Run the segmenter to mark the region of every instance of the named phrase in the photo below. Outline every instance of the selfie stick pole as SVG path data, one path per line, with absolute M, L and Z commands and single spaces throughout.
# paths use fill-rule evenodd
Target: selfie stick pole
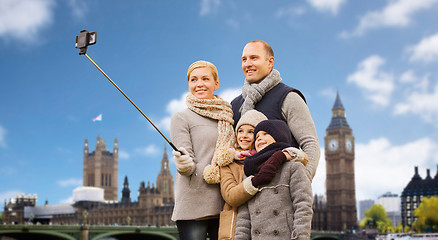
M 175 151 L 179 151 L 174 145 L 171 141 L 168 140 L 168 139 L 156 126 L 143 112 L 140 108 L 138 108 L 136 104 L 117 86 L 110 78 L 94 61 L 85 53 L 84 54 L 95 66 L 114 86 L 115 87 L 124 95 L 126 99 L 128 99 L 131 104 L 149 121 L 152 125 L 161 135 L 171 146 Z

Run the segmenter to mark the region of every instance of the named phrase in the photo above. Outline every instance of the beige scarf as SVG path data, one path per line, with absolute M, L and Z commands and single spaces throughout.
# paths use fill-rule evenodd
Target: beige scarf
M 202 116 L 217 120 L 218 122 L 218 135 L 215 152 L 211 161 L 211 164 L 207 165 L 203 173 L 205 181 L 210 184 L 215 184 L 220 182 L 219 165 L 229 164 L 230 161 L 233 161 L 234 153 L 230 150 L 234 145 L 235 140 L 233 126 L 234 122 L 232 109 L 230 104 L 215 94 L 213 99 L 202 99 L 196 98 L 193 94 L 189 93 L 186 98 L 186 104 L 189 109 Z

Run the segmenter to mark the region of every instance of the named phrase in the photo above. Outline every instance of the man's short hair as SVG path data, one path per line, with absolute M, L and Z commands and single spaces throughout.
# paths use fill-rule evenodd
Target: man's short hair
M 263 44 L 264 47 L 268 58 L 272 56 L 273 57 L 274 57 L 274 53 L 273 50 L 270 45 L 266 42 L 262 40 L 253 40 L 249 42 L 246 44 L 253 43 L 259 43 Z

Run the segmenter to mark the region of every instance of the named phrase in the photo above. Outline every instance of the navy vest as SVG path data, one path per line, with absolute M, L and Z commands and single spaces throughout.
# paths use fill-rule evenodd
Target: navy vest
M 288 86 L 282 83 L 280 83 L 266 93 L 260 101 L 255 105 L 255 109 L 261 112 L 269 119 L 276 119 L 286 121 L 282 115 L 281 109 L 283 101 L 287 95 L 291 91 L 296 93 L 306 102 L 304 95 L 298 90 Z M 244 100 L 241 94 L 231 102 L 233 112 L 234 126 L 236 128 L 237 123 L 240 119 L 241 115 L 240 108 L 244 101 Z M 292 146 L 299 148 L 296 140 L 292 134 Z

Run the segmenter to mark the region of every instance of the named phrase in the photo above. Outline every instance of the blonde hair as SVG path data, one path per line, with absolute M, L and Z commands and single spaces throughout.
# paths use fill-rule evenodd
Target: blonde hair
M 204 67 L 209 68 L 213 76 L 213 77 L 216 82 L 219 82 L 218 76 L 218 72 L 216 66 L 210 62 L 202 60 L 200 60 L 191 64 L 188 69 L 187 74 L 187 79 L 189 82 L 189 78 L 192 71 L 197 68 L 202 68 Z

